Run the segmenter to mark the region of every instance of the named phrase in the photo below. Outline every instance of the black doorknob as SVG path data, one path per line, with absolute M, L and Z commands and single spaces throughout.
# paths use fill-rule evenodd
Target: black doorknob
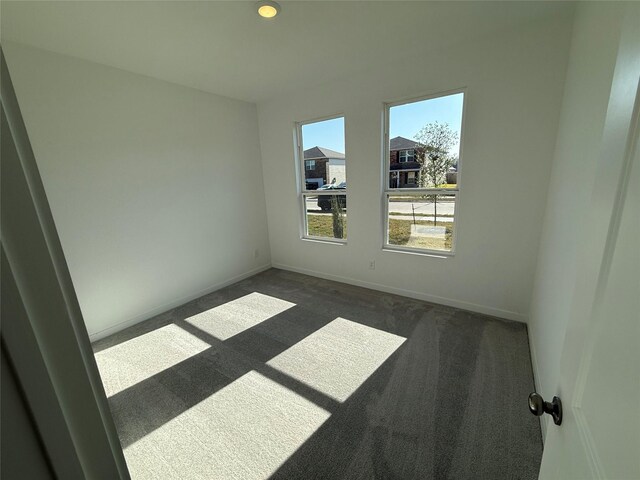
M 530 394 L 528 399 L 529 409 L 535 416 L 540 416 L 544 413 L 550 414 L 553 418 L 555 424 L 560 425 L 562 421 L 562 404 L 560 398 L 554 395 L 552 402 L 548 402 L 544 401 L 543 397 L 537 393 L 534 392 Z

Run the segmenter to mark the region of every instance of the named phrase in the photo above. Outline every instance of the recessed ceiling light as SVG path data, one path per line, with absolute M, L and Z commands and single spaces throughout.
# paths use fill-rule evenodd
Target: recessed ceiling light
M 272 18 L 276 16 L 280 12 L 281 8 L 279 4 L 273 1 L 264 0 L 257 3 L 257 11 L 260 16 L 264 18 Z

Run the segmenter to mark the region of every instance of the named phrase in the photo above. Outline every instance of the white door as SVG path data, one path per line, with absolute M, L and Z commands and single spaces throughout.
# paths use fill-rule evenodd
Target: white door
M 540 479 L 640 479 L 640 153 L 638 124 L 640 65 L 640 7 L 629 6 L 620 43 L 597 167 L 598 172 L 583 244 L 578 246 L 579 267 L 560 369 L 559 395 L 563 402 L 564 417 L 561 427 L 548 422 Z

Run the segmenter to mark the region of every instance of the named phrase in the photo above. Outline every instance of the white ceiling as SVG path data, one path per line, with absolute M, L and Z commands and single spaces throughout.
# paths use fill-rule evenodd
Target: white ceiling
M 206 2 L 176 1 L 42 1 L 1 1 L 2 38 L 65 54 L 234 98 L 258 102 L 291 90 L 340 78 L 376 65 L 382 68 L 398 59 L 422 54 L 426 51 L 473 39 L 499 29 L 510 28 L 551 15 L 563 14 L 569 7 L 564 2 L 499 2 L 305 1 L 297 2 L 281 1 L 282 13 L 274 20 L 264 20 L 257 16 L 254 1 Z

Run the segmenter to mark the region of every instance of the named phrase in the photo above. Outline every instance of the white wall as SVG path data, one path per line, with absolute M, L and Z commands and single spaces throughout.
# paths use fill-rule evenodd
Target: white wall
M 557 395 L 561 360 L 568 320 L 572 314 L 572 305 L 580 301 L 580 291 L 576 289 L 579 266 L 577 260 L 578 251 L 589 232 L 586 221 L 596 180 L 596 171 L 620 37 L 622 17 L 620 6 L 595 2 L 579 6 L 576 13 L 556 147 L 544 221 L 531 306 L 529 332 L 538 390 L 545 398 Z
M 436 53 L 426 49 L 422 58 L 382 58 L 375 68 L 344 80 L 293 93 L 258 105 L 272 260 L 274 266 L 282 267 L 523 321 L 528 311 L 561 99 L 569 45 L 571 18 L 558 17 Z M 439 258 L 381 250 L 382 241 L 381 194 L 382 124 L 383 102 L 440 92 L 461 87 L 467 87 L 460 193 L 457 215 L 457 251 L 453 258 Z M 349 218 L 348 244 L 343 246 L 300 240 L 300 206 L 297 198 L 293 138 L 294 122 L 338 114 L 345 114 Z M 376 260 L 376 270 L 369 270 L 369 260 Z
M 270 264 L 270 259 L 256 109 L 255 105 L 218 96 L 104 66 L 3 41 L 7 61 L 87 327 L 94 339 L 166 310 Z

